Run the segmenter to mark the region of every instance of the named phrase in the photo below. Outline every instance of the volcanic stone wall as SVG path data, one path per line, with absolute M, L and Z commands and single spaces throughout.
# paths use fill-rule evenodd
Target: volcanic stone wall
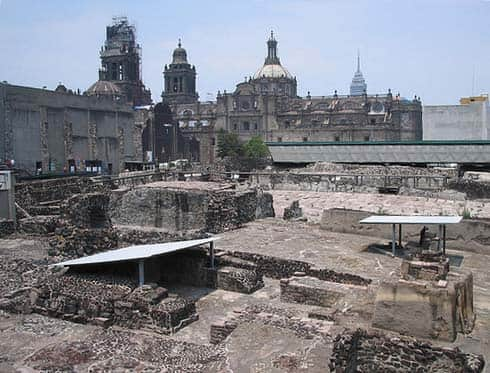
M 64 201 L 75 194 L 94 192 L 105 188 L 100 185 L 96 185 L 87 177 L 75 177 L 68 177 L 44 180 L 26 181 L 17 183 L 15 187 L 15 199 L 18 204 L 32 214 L 38 213 L 39 203 L 50 201 Z
M 138 287 L 129 279 L 105 275 L 75 274 L 53 275 L 37 287 L 35 300 L 32 306 L 34 312 L 75 322 L 96 324 L 104 326 L 115 325 L 136 329 L 148 329 L 165 333 L 173 331 L 196 319 L 195 303 L 178 296 L 168 296 L 167 289 L 152 285 L 145 285 Z
M 469 179 L 455 179 L 448 182 L 448 187 L 455 190 L 459 192 L 465 193 L 469 199 L 486 199 L 490 198 L 490 183 L 481 182 Z
M 344 372 L 348 373 L 361 372 L 435 372 L 444 373 L 448 372 L 459 373 L 478 373 L 483 371 L 484 361 L 482 355 L 466 354 L 455 348 L 441 348 L 410 338 L 391 338 L 379 333 L 371 333 L 358 329 L 359 330 L 340 334 L 336 337 L 330 365 L 330 372 Z
M 0 238 L 11 234 L 15 232 L 15 224 L 13 220 L 0 220 Z

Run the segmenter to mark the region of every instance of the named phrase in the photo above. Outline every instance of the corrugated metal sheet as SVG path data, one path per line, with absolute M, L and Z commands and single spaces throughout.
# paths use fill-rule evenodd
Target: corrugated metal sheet
M 462 220 L 462 216 L 401 216 L 379 215 L 373 215 L 360 221 L 361 224 L 422 224 L 438 224 L 442 225 L 447 224 L 457 224 Z
M 113 250 L 89 256 L 63 262 L 54 264 L 56 266 L 71 266 L 104 263 L 142 259 L 148 258 L 154 256 L 165 254 L 177 251 L 202 245 L 219 239 L 219 237 L 212 237 L 204 239 L 181 241 L 167 243 L 146 245 L 138 245 L 120 249 Z

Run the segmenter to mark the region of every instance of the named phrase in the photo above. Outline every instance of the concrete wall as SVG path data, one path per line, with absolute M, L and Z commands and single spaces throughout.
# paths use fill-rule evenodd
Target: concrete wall
M 5 84 L 0 84 L 0 133 L 2 134 L 0 144 L 0 161 L 14 158 L 17 167 L 22 168 L 32 173 L 36 170 L 36 162 L 42 162 L 43 170 L 47 171 L 53 166 L 55 172 L 62 172 L 67 165 L 67 160 L 73 159 L 82 165 L 84 160 L 101 160 L 105 169 L 110 163 L 114 172 L 118 172 L 125 161 L 139 161 L 138 150 L 141 135 L 135 136 L 135 132 L 142 131 L 135 127 L 135 113 L 131 106 L 105 98 L 90 97 L 73 94 Z
M 474 102 L 467 105 L 427 106 L 423 106 L 423 136 L 424 140 L 486 140 L 490 139 L 490 104 L 488 100 L 485 102 Z

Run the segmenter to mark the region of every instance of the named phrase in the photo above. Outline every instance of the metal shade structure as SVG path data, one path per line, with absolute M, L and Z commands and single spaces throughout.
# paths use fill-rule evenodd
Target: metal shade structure
M 436 224 L 440 225 L 451 224 L 457 224 L 462 220 L 462 216 L 407 216 L 373 215 L 360 221 L 361 224 Z
M 461 216 L 401 216 L 379 215 L 373 215 L 359 221 L 360 224 L 392 224 L 392 255 L 395 256 L 396 244 L 396 225 L 399 225 L 399 247 L 402 247 L 402 224 L 439 225 L 439 239 L 442 235 L 442 248 L 445 255 L 446 239 L 446 224 L 456 224 L 461 222 L 462 218 Z M 440 249 L 441 240 L 438 241 L 438 249 Z
M 54 264 L 54 266 L 76 266 L 109 263 L 127 261 L 133 261 L 137 260 L 139 265 L 139 283 L 141 286 L 144 282 L 144 260 L 152 257 L 166 254 L 210 243 L 211 267 L 214 267 L 214 242 L 220 237 L 211 237 L 203 239 L 180 241 L 159 244 L 143 245 L 137 245 L 119 249 L 112 250 L 84 257 Z

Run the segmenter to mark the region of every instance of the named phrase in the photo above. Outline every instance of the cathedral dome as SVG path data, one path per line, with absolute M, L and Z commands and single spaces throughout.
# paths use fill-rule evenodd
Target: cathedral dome
M 183 48 L 182 48 L 180 39 L 179 38 L 178 46 L 173 52 L 173 59 L 172 63 L 175 64 L 187 64 L 187 54 L 185 49 Z
M 85 93 L 86 95 L 91 96 L 121 96 L 121 91 L 119 87 L 115 84 L 109 81 L 99 80 L 87 89 Z
M 279 64 L 265 64 L 254 74 L 253 78 L 255 79 L 259 79 L 264 77 L 267 78 L 284 78 L 293 79 L 293 76 L 288 72 L 286 68 Z

